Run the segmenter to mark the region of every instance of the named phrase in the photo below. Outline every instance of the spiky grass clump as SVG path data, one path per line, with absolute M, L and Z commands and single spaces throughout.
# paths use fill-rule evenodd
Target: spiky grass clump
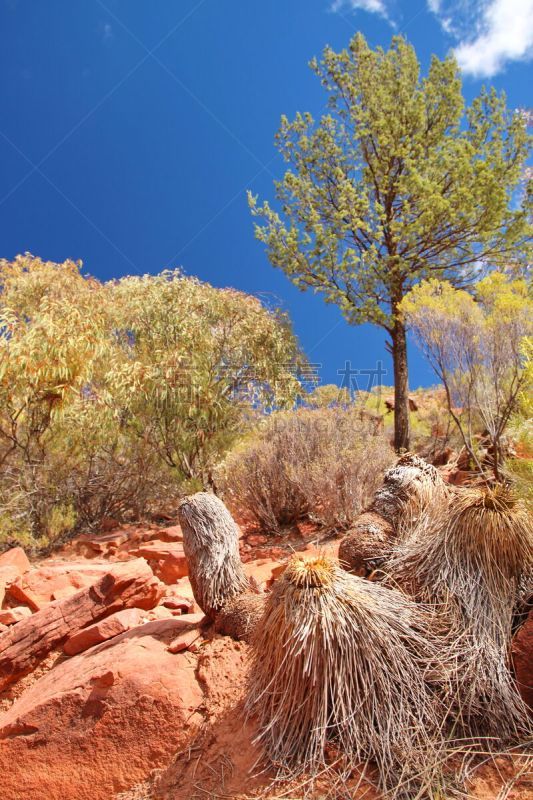
M 533 561 L 533 535 L 531 521 L 522 503 L 504 486 L 493 489 L 458 489 L 449 501 L 433 504 L 420 518 L 408 538 L 399 544 L 388 565 L 388 570 L 396 581 L 422 602 L 433 604 L 440 617 L 448 620 L 456 661 L 453 700 L 460 730 L 467 735 L 491 736 L 496 742 L 519 738 L 530 730 L 526 709 L 514 685 L 509 666 L 513 614 L 524 580 L 531 574 Z
M 395 465 L 385 472 L 383 484 L 376 492 L 369 510 L 381 515 L 396 529 L 401 525 L 403 518 L 407 517 L 411 518 L 415 517 L 434 501 L 447 495 L 447 487 L 437 469 L 420 457 L 411 453 L 406 453 L 399 458 Z
M 436 648 L 426 612 L 403 594 L 346 573 L 334 560 L 324 557 L 306 559 L 294 555 L 267 598 L 265 612 L 254 637 L 247 706 L 258 717 L 261 741 L 269 758 L 283 776 L 293 776 L 303 771 L 313 774 L 324 766 L 324 749 L 328 740 L 334 741 L 352 765 L 371 760 L 377 764 L 381 789 L 392 789 L 402 783 L 408 787 L 418 774 L 427 776 L 440 742 L 440 714 L 431 686 Z

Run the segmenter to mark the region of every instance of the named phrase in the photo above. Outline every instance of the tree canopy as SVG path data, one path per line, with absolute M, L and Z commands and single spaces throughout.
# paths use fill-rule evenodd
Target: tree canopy
M 323 293 L 326 302 L 336 303 L 350 323 L 373 322 L 389 332 L 395 370 L 396 446 L 408 447 L 406 334 L 397 309 L 403 297 L 418 281 L 436 276 L 461 287 L 478 274 L 481 264 L 495 265 L 525 257 L 530 230 L 527 210 L 515 202 L 529 143 L 522 114 L 508 112 L 504 95 L 484 88 L 468 109 L 464 104 L 458 67 L 453 57 L 432 58 L 427 77 L 422 77 L 414 48 L 398 35 L 388 51 L 370 48 L 361 33 L 355 36 L 347 49 L 337 53 L 327 46 L 321 60 L 310 63 L 329 96 L 329 111 L 316 122 L 309 113 L 298 113 L 292 122 L 283 116 L 276 143 L 290 167 L 275 185 L 281 213 L 250 195 L 249 201 L 256 223 L 256 236 L 266 244 L 270 260 L 300 288 Z
M 501 273 L 494 272 L 475 285 L 473 294 L 453 287 L 450 283 L 433 279 L 420 283 L 405 296 L 400 307 L 430 363 L 446 389 L 448 408 L 461 433 L 466 448 L 474 462 L 482 469 L 477 435 L 480 428 L 485 429 L 491 445 L 490 462 L 497 478 L 503 457 L 502 437 L 512 415 L 517 409 L 522 394 L 531 392 L 531 377 L 527 368 L 527 347 L 533 333 L 533 303 L 524 279 L 510 280 Z

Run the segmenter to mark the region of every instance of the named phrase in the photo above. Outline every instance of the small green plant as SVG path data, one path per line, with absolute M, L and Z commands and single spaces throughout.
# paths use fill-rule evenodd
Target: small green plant
M 75 528 L 77 520 L 77 514 L 72 504 L 62 504 L 54 505 L 49 513 L 45 523 L 46 529 L 46 538 L 50 544 L 59 539 L 66 534 L 70 532 Z

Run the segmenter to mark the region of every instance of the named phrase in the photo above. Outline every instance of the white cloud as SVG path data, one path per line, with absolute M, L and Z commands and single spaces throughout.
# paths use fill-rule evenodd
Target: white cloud
M 353 11 L 363 10 L 364 11 L 377 14 L 390 21 L 387 6 L 385 0 L 333 0 L 331 7 L 332 11 L 340 11 L 344 8 L 347 8 Z
M 503 69 L 508 62 L 528 59 L 533 56 L 533 0 L 427 0 L 428 9 L 436 16 L 445 32 L 453 36 L 458 43 L 454 51 L 463 73 L 477 77 L 492 77 Z
M 480 78 L 489 78 L 502 71 L 509 62 L 528 60 L 533 57 L 533 0 L 426 0 L 427 10 L 435 16 L 444 32 L 455 41 L 454 53 L 464 74 Z M 395 3 L 391 0 L 331 0 L 332 11 L 364 11 L 378 15 L 395 27 L 394 17 Z
M 533 0 L 492 0 L 485 11 L 480 34 L 472 41 L 461 41 L 454 53 L 463 72 L 479 77 L 490 77 L 501 71 L 507 62 L 531 58 L 533 54 Z

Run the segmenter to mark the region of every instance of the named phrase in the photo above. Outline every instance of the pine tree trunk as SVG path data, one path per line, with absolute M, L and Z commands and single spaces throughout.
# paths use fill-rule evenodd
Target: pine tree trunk
M 410 429 L 409 418 L 408 374 L 406 329 L 401 321 L 396 319 L 392 333 L 392 351 L 394 375 L 394 446 L 397 452 L 404 450 L 409 450 Z

